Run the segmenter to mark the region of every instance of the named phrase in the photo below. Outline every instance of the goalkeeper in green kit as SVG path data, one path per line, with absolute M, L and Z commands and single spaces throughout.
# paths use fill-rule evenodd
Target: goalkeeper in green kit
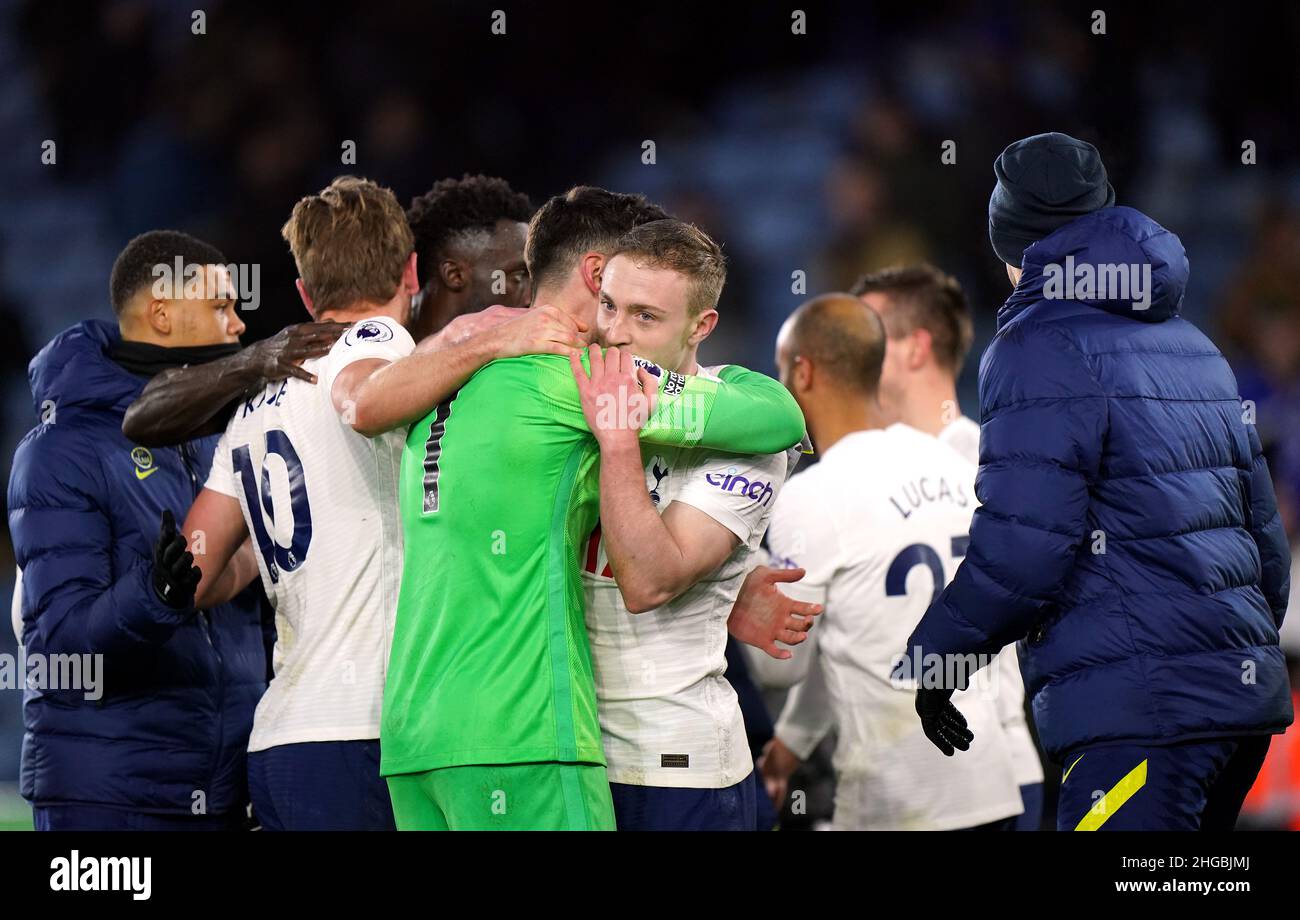
M 597 424 L 640 427 L 642 440 L 669 446 L 697 446 L 743 453 L 772 453 L 791 447 L 805 435 L 798 405 L 776 381 L 733 365 L 720 373 L 721 382 L 635 366 L 630 355 L 594 349 L 580 390 L 569 360 L 554 354 L 494 360 L 410 429 L 402 462 L 400 496 L 405 542 L 405 563 L 386 682 L 381 729 L 382 772 L 387 778 L 399 829 L 614 829 L 614 815 L 606 774 L 584 616 L 579 556 L 599 513 L 599 447 L 584 418 L 583 400 L 597 407 Z M 550 304 L 571 317 L 583 331 L 593 328 L 603 262 L 622 232 L 665 214 L 642 198 L 582 186 L 548 202 L 533 219 L 526 252 L 538 303 Z

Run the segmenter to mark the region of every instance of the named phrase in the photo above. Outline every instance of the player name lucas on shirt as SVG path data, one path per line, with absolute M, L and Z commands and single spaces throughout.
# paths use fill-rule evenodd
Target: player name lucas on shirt
M 897 492 L 889 496 L 890 503 L 904 519 L 909 518 L 913 511 L 928 503 L 947 502 L 959 508 L 967 508 L 971 501 L 963 482 L 952 482 L 941 476 L 921 476 L 903 483 Z

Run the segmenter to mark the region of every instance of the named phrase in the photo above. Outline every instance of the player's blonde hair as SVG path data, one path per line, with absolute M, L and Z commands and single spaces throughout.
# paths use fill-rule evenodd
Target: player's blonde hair
M 719 245 L 709 236 L 693 224 L 670 218 L 643 223 L 626 232 L 617 243 L 613 255 L 624 255 L 635 260 L 643 261 L 654 267 L 668 269 L 685 275 L 690 282 L 689 316 L 695 318 L 706 310 L 716 309 L 726 277 L 726 259 Z
M 403 211 L 392 191 L 368 180 L 351 176 L 340 176 L 318 194 L 306 196 L 297 203 L 281 231 L 293 254 L 299 275 L 317 313 L 345 308 L 359 301 L 387 303 L 397 291 L 406 262 L 414 248 L 413 236 Z

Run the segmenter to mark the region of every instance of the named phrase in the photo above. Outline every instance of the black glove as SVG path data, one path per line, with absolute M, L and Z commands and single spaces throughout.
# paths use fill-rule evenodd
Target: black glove
M 192 554 L 188 552 L 185 538 L 177 530 L 173 515 L 168 509 L 162 512 L 160 536 L 154 548 L 152 584 L 156 595 L 162 603 L 174 609 L 180 610 L 192 606 L 196 590 L 202 575 L 201 570 L 193 565 L 194 560 Z
M 966 719 L 950 700 L 954 690 L 938 688 L 917 688 L 916 710 L 921 719 L 924 732 L 931 742 L 947 756 L 953 756 L 954 749 L 967 751 L 974 734 L 967 728 Z

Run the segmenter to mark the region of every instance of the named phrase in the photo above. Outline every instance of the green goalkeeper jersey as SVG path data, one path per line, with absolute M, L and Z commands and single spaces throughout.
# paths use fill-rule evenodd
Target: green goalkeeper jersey
M 585 624 L 579 554 L 598 517 L 599 448 L 585 421 L 570 365 L 564 357 L 537 355 L 492 362 L 472 377 L 454 398 L 411 427 L 401 463 L 400 501 L 404 534 L 404 568 L 384 692 L 381 734 L 382 774 L 391 775 L 461 765 L 557 761 L 605 763 Z M 660 374 L 659 406 L 640 434 L 643 441 L 669 446 L 697 446 L 748 454 L 769 454 L 789 448 L 804 436 L 804 420 L 793 398 L 774 379 L 731 365 L 718 373 L 721 382 L 674 373 Z

